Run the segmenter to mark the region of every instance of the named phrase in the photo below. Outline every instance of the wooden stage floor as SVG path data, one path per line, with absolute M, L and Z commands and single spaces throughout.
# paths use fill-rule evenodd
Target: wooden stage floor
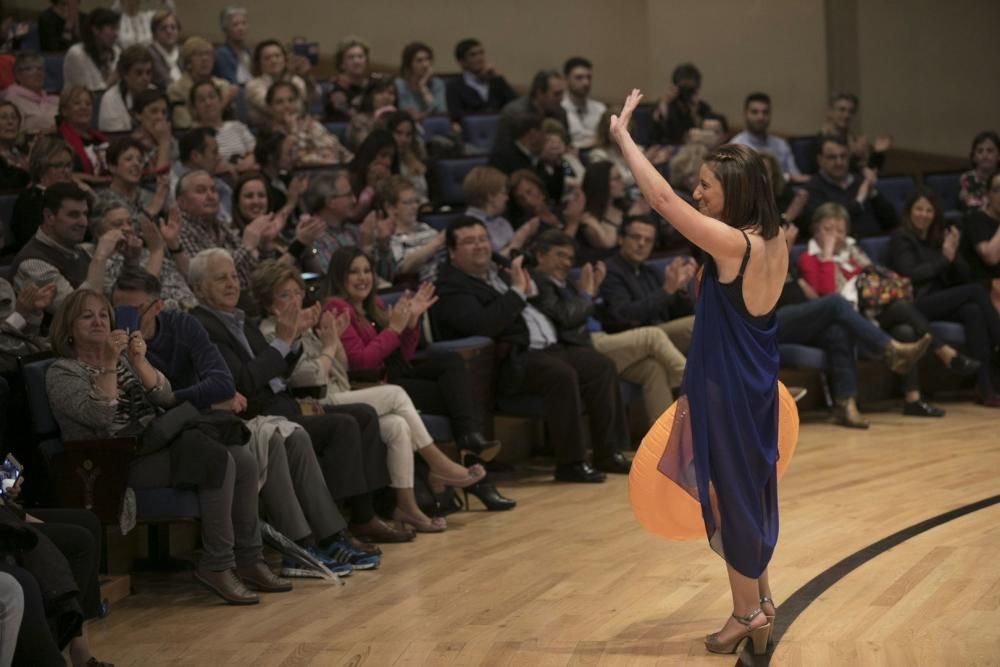
M 415 544 L 386 546 L 382 569 L 354 574 L 343 588 L 300 579 L 292 593 L 266 596 L 258 607 L 229 608 L 191 582 L 186 573 L 165 580 L 141 574 L 134 578 L 136 593 L 114 607 L 109 617 L 88 627 L 94 654 L 121 667 L 165 665 L 352 666 L 427 665 L 735 665 L 738 657 L 706 654 L 701 637 L 717 629 L 731 610 L 723 563 L 704 542 L 670 543 L 646 534 L 631 517 L 624 476 L 601 486 L 556 485 L 539 469 L 502 489 L 520 503 L 512 513 L 457 513 L 445 534 L 419 536 Z M 949 403 L 945 419 L 903 418 L 895 412 L 873 413 L 871 431 L 853 431 L 806 418 L 796 457 L 780 488 L 781 536 L 770 570 L 778 610 L 777 644 L 769 658 L 744 658 L 743 665 L 1000 666 L 1000 503 L 1000 413 L 966 403 Z

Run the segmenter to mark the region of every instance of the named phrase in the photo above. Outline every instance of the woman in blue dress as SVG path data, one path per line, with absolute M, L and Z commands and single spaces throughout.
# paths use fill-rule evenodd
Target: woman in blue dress
M 694 195 L 697 210 L 677 196 L 635 143 L 628 132 L 631 115 L 643 96 L 633 89 L 618 117 L 612 117 L 611 131 L 645 198 L 675 229 L 708 254 L 700 284 L 693 338 L 688 354 L 684 383 L 685 400 L 678 406 L 669 446 L 658 468 L 699 500 L 709 543 L 726 560 L 734 611 L 721 629 L 704 639 L 708 651 L 732 653 L 748 638 L 757 653 L 764 653 L 776 611 L 770 596 L 768 566 L 778 534 L 776 459 L 778 432 L 777 374 L 779 363 L 774 310 L 787 274 L 788 253 L 764 162 L 751 148 L 723 144 L 705 158 Z

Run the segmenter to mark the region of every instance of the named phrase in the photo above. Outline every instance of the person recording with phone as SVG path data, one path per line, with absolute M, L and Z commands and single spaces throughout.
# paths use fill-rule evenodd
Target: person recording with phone
M 712 113 L 712 109 L 700 96 L 702 77 L 697 67 L 691 63 L 683 63 L 675 68 L 672 74 L 672 85 L 658 102 L 653 114 L 652 144 L 676 146 L 684 143 L 689 129 L 700 127 L 702 119 Z

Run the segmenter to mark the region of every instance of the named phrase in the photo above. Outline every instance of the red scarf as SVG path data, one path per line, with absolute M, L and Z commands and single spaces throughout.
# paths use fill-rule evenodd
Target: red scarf
M 63 120 L 59 127 L 59 131 L 63 138 L 71 148 L 80 161 L 82 172 L 88 174 L 94 175 L 94 166 L 91 162 L 87 154 L 83 140 L 79 134 L 69 121 Z M 104 134 L 93 128 L 88 129 L 89 136 L 95 143 L 107 143 L 108 139 Z

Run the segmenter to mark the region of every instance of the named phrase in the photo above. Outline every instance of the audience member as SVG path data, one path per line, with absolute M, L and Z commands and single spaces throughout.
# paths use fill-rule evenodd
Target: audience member
M 982 284 L 971 283 L 971 268 L 959 252 L 961 232 L 957 226 L 946 226 L 941 205 L 930 190 L 922 189 L 910 197 L 904 210 L 902 225 L 893 236 L 890 245 L 889 267 L 912 280 L 916 307 L 927 319 L 959 321 L 964 325 L 967 350 L 980 364 L 977 387 L 980 401 L 991 407 L 1000 407 L 1000 397 L 991 380 L 992 351 L 1000 346 L 1000 314 L 993 308 L 988 291 Z
M 63 182 L 72 182 L 72 157 L 70 149 L 64 141 L 50 137 L 40 137 L 33 143 L 29 159 L 30 186 L 19 193 L 13 207 L 10 224 L 10 238 L 5 239 L 4 251 L 15 253 L 32 239 L 43 219 L 44 193 L 53 184 Z
M 370 52 L 369 45 L 362 38 L 352 35 L 344 37 L 338 44 L 335 53 L 335 66 L 338 73 L 332 82 L 332 87 L 325 102 L 329 121 L 348 121 L 359 109 L 364 93 L 377 77 L 370 72 Z
M 539 293 L 520 256 L 511 263 L 509 277 L 500 274 L 491 257 L 489 235 L 481 220 L 463 217 L 449 225 L 447 232 L 449 262 L 441 266 L 437 282 L 439 299 L 433 308 L 434 325 L 444 340 L 469 336 L 488 336 L 503 347 L 497 390 L 502 394 L 526 393 L 541 394 L 544 404 L 545 423 L 556 453 L 555 480 L 570 482 L 601 483 L 607 478 L 603 471 L 625 473 L 629 468 L 619 452 L 628 439 L 623 413 L 608 406 L 621 405 L 616 369 L 611 361 L 588 347 L 565 345 L 559 342 L 556 325 L 528 301 Z M 585 412 L 588 420 L 596 468 L 586 461 L 582 417 Z
M 204 327 L 222 354 L 235 380 L 237 391 L 246 398 L 245 417 L 251 418 L 264 414 L 284 417 L 305 427 L 316 451 L 328 488 L 335 499 L 348 501 L 351 512 L 351 533 L 365 541 L 401 542 L 413 540 L 414 533 L 392 527 L 377 517 L 374 510 L 372 493 L 388 485 L 385 448 L 380 439 L 376 412 L 366 405 L 352 404 L 325 407 L 322 415 L 303 416 L 302 407 L 287 391 L 287 380 L 301 351 L 300 335 L 305 329 L 305 313 L 288 309 L 277 319 L 275 339 L 269 345 L 255 323 L 248 320 L 244 311 L 237 307 L 241 294 L 236 268 L 228 252 L 216 246 L 196 255 L 191 264 L 190 281 L 202 305 L 191 312 Z
M 805 189 L 790 187 L 783 174 L 777 158 L 772 153 L 763 153 L 761 156 L 765 164 L 773 195 L 783 224 L 794 223 L 802 213 L 808 200 L 809 194 Z M 785 229 L 786 237 L 791 230 Z M 795 232 L 796 238 L 798 233 L 797 226 Z
M 55 130 L 59 103 L 58 97 L 47 93 L 44 89 L 45 75 L 44 59 L 40 54 L 32 52 L 19 52 L 16 58 L 14 66 L 15 83 L 4 90 L 3 95 L 4 100 L 13 103 L 21 113 L 21 129 L 28 134 L 51 133 Z
M 572 237 L 555 229 L 545 231 L 532 243 L 531 252 L 537 266 L 533 277 L 540 293 L 529 301 L 555 324 L 559 339 L 563 344 L 590 346 L 612 360 L 621 378 L 642 385 L 646 414 L 652 424 L 673 402 L 673 389 L 681 386 L 686 360 L 661 329 L 654 327 L 641 327 L 615 334 L 593 331 L 590 326 L 600 299 L 598 295 L 607 270 L 602 262 L 584 265 L 575 281 L 570 281 L 570 270 L 574 263 L 574 243 Z
M 983 208 L 988 200 L 990 179 L 997 172 L 1000 161 L 1000 138 L 995 131 L 985 131 L 977 134 L 973 140 L 970 152 L 970 160 L 972 169 L 961 175 L 960 182 L 959 206 L 963 213 Z
M 995 171 L 988 181 L 985 199 L 981 209 L 971 209 L 964 220 L 961 246 L 962 251 L 972 270 L 972 276 L 975 281 L 985 283 L 992 283 L 992 290 L 995 294 L 1000 287 L 1000 171 Z
M 115 83 L 115 68 L 120 52 L 117 42 L 119 16 L 116 12 L 99 6 L 89 16 L 82 40 L 69 48 L 63 61 L 63 80 L 64 90 L 76 85 L 83 85 L 93 92 L 104 90 Z
M 168 99 L 162 91 L 151 88 L 136 94 L 133 103 L 133 113 L 138 123 L 130 136 L 141 146 L 143 161 L 143 176 L 154 177 L 169 173 L 170 164 L 177 151 L 168 114 Z
M 588 166 L 582 185 L 582 191 L 586 202 L 584 212 L 580 219 L 580 234 L 586 261 L 607 256 L 618 244 L 622 226 L 629 213 L 630 205 L 623 176 L 618 167 L 610 162 L 593 162 Z
M 602 115 L 597 131 L 596 140 L 594 146 L 587 155 L 588 163 L 609 162 L 615 165 L 622 176 L 627 190 L 632 198 L 638 198 L 639 195 L 634 176 L 625 161 L 617 144 L 611 136 L 610 131 L 610 118 L 619 111 L 615 109 L 607 109 Z M 673 153 L 675 148 L 657 145 L 653 145 L 645 150 L 645 156 L 657 166 L 667 161 Z
M 306 83 L 289 69 L 288 56 L 284 46 L 278 40 L 270 39 L 258 43 L 254 49 L 253 66 L 254 77 L 246 83 L 246 111 L 250 123 L 255 126 L 265 126 L 270 119 L 267 97 L 268 91 L 273 84 L 279 81 L 287 81 L 295 86 L 301 99 L 307 99 L 308 95 Z
M 190 92 L 194 83 L 207 79 L 211 80 L 219 90 L 223 103 L 223 108 L 228 107 L 238 93 L 238 88 L 224 79 L 212 76 L 214 61 L 214 50 L 211 42 L 201 37 L 193 36 L 186 39 L 180 49 L 179 57 L 182 74 L 180 78 L 167 86 L 166 91 L 172 111 L 172 124 L 175 129 L 181 130 L 190 128 L 192 124 L 189 106 Z
M 11 665 L 14 657 L 21 625 L 25 610 L 25 595 L 22 587 L 16 578 L 7 572 L 0 572 L 0 664 L 7 666 Z M 33 651 L 36 659 L 41 660 L 45 658 L 40 651 Z M 37 620 L 29 617 L 29 622 Z
M 150 220 L 157 220 L 165 208 L 169 195 L 169 180 L 164 174 L 157 178 L 157 189 L 152 193 L 141 187 L 143 172 L 143 146 L 131 137 L 122 137 L 113 141 L 107 152 L 108 169 L 111 176 L 109 187 L 101 191 L 99 196 L 103 209 L 112 204 L 121 205 L 128 209 L 131 218 L 136 218 L 143 212 Z
M 661 273 L 646 263 L 655 244 L 657 228 L 650 218 L 635 217 L 624 220 L 619 232 L 619 251 L 606 259 L 607 273 L 599 291 L 605 307 L 598 312 L 605 330 L 612 333 L 640 326 L 656 326 L 662 329 L 681 353 L 686 354 L 690 343 L 694 321 L 692 300 L 687 291 L 689 284 L 696 274 L 696 263 L 692 257 L 674 257 Z
M 80 247 L 87 232 L 88 195 L 73 183 L 62 182 L 53 184 L 45 190 L 43 201 L 43 220 L 35 234 L 16 255 L 10 270 L 16 291 L 30 284 L 38 286 L 56 284 L 56 294 L 47 312 L 53 313 L 72 291 L 82 287 L 100 292 L 103 287 L 105 264 L 123 237 L 121 230 L 115 230 L 98 239 L 92 256 Z
M 41 287 L 31 283 L 27 284 L 15 294 L 13 286 L 4 278 L 0 278 L 0 372 L 9 373 L 18 371 L 18 358 L 49 350 L 48 340 L 40 334 L 44 316 L 56 294 L 56 287 L 54 283 Z
M 284 134 L 292 139 L 292 159 L 295 166 L 328 166 L 349 163 L 353 158 L 352 154 L 340 143 L 339 139 L 314 118 L 304 112 L 302 99 L 298 89 L 294 84 L 286 81 L 279 81 L 270 87 L 266 99 L 270 112 L 272 130 Z
M 688 143 L 700 143 L 706 146 L 710 151 L 722 144 L 727 142 L 729 135 L 729 130 L 727 121 L 724 115 L 715 113 L 708 113 L 701 120 L 701 125 L 697 128 L 692 128 L 688 133 Z
M 38 17 L 38 28 L 40 48 L 41 52 L 65 52 L 82 39 L 86 33 L 83 27 L 87 24 L 88 15 L 79 9 L 79 0 L 50 0 L 50 7 L 44 10 Z
M 821 127 L 819 136 L 834 136 L 840 138 L 848 145 L 851 158 L 851 168 L 856 171 L 865 166 L 878 170 L 883 166 L 886 153 L 892 145 L 892 139 L 887 135 L 877 136 L 871 144 L 866 136 L 853 133 L 850 126 L 858 110 L 859 102 L 857 96 L 851 93 L 838 93 L 831 97 L 826 120 Z
M 356 150 L 372 131 L 387 122 L 388 115 L 397 112 L 397 98 L 394 80 L 388 77 L 374 78 L 362 96 L 359 108 L 351 117 L 348 124 L 346 142 L 351 149 Z M 409 113 L 403 112 L 408 119 L 413 120 Z M 328 116 L 334 113 L 328 110 Z
M 771 119 L 771 101 L 769 96 L 762 92 L 754 92 L 747 96 L 744 103 L 744 120 L 746 129 L 732 138 L 731 143 L 749 146 L 759 152 L 771 153 L 778 159 L 782 173 L 787 180 L 796 183 L 806 183 L 810 177 L 802 175 L 789 146 L 785 140 L 768 132 Z
M 476 38 L 466 38 L 456 44 L 454 55 L 462 70 L 462 75 L 447 84 L 447 106 L 453 120 L 459 120 L 466 115 L 499 113 L 507 104 L 516 98 L 516 93 L 503 77 L 495 71 L 491 64 L 487 61 L 484 47 Z
M 591 148 L 596 140 L 596 133 L 602 115 L 607 108 L 605 104 L 590 97 L 593 73 L 593 64 L 583 57 L 574 57 L 567 60 L 563 68 L 563 73 L 567 86 L 566 93 L 561 103 L 567 115 L 568 127 L 573 147 L 579 149 Z
M 66 441 L 122 435 L 142 435 L 146 426 L 177 403 L 167 379 L 146 360 L 146 344 L 140 332 L 111 330 L 112 309 L 106 298 L 97 291 L 82 289 L 73 293 L 56 314 L 50 334 L 54 352 L 60 357 L 47 371 L 46 386 L 50 407 Z M 195 570 L 194 578 L 231 604 L 258 604 L 259 598 L 250 588 L 266 592 L 291 591 L 291 582 L 276 577 L 262 560 L 257 495 L 258 475 L 256 461 L 245 444 L 242 430 L 223 440 L 214 440 L 196 429 L 188 429 L 161 448 L 133 460 L 129 467 L 129 486 L 138 489 L 183 485 L 198 489 L 204 555 Z
M 233 190 L 224 176 L 231 175 L 234 170 L 232 165 L 221 161 L 214 128 L 200 127 L 189 130 L 178 141 L 179 161 L 174 163 L 171 173 L 171 190 L 176 190 L 176 185 L 181 175 L 188 172 L 198 170 L 212 174 L 219 200 L 219 211 L 217 216 L 220 222 L 228 226 L 232 219 L 231 207 L 233 199 Z
M 518 227 L 534 218 L 538 219 L 540 226 L 562 228 L 564 223 L 551 203 L 545 190 L 545 185 L 536 173 L 529 169 L 520 169 L 510 175 L 507 182 L 509 199 L 508 210 L 513 221 Z M 579 225 L 579 216 L 576 216 L 575 224 Z
M 181 78 L 179 37 L 180 31 L 179 22 L 174 12 L 170 10 L 161 9 L 154 13 L 150 23 L 152 34 L 152 43 L 149 50 L 153 60 L 153 85 L 165 91 L 167 87 Z
M 252 437 L 261 441 L 250 443 L 251 452 L 266 449 L 266 456 L 258 459 L 260 465 L 266 465 L 266 475 L 262 475 L 259 501 L 265 517 L 278 531 L 304 548 L 311 555 L 337 574 L 348 575 L 355 569 L 373 569 L 379 565 L 378 554 L 361 552 L 362 545 L 346 532 L 346 522 L 336 506 L 323 478 L 311 441 L 303 428 L 287 420 L 267 417 L 246 421 Z M 139 330 L 148 347 L 147 358 L 170 381 L 177 402 L 188 401 L 200 410 L 224 410 L 239 414 L 245 406 L 245 397 L 237 394 L 234 381 L 226 362 L 198 320 L 186 313 L 163 311 L 159 281 L 144 271 L 134 270 L 122 275 L 114 285 L 113 302 L 116 307 L 131 306 L 140 311 Z M 316 576 L 285 558 L 281 576 Z
M 275 246 L 275 241 L 284 224 L 284 220 L 273 214 L 262 215 L 255 219 L 238 234 L 219 219 L 219 197 L 213 177 L 207 171 L 195 170 L 180 176 L 176 189 L 177 204 L 183 215 L 183 222 L 180 238 L 182 247 L 192 258 L 200 252 L 213 248 L 223 249 L 229 253 L 238 270 L 239 284 L 249 286 L 250 274 L 259 260 L 278 257 L 280 253 Z M 189 282 L 198 293 L 189 270 Z
M 30 178 L 28 171 L 29 163 L 28 156 L 23 153 L 17 143 L 20 131 L 21 115 L 20 111 L 12 102 L 4 101 L 0 103 L 0 188 L 6 191 L 13 190 L 19 190 L 28 185 Z
M 404 47 L 402 54 L 399 75 L 395 80 L 398 104 L 398 108 L 407 112 L 418 121 L 429 115 L 448 113 L 445 84 L 441 79 L 433 75 L 433 49 L 421 42 L 411 42 Z
M 392 220 L 392 225 L 395 229 L 389 241 L 389 251 L 393 264 L 392 276 L 417 274 L 420 281 L 433 283 L 436 277 L 439 261 L 443 258 L 444 232 L 436 230 L 427 224 L 418 220 L 418 213 L 420 205 L 419 195 L 410 181 L 400 176 L 394 176 L 384 185 L 382 194 L 386 213 Z M 385 276 L 381 276 L 388 280 L 392 278 Z
M 693 194 L 700 181 L 700 171 L 705 157 L 710 150 L 706 145 L 699 142 L 690 142 L 682 146 L 671 158 L 669 164 L 669 182 L 677 194 L 691 204 L 695 204 Z
M 817 162 L 820 171 L 810 178 L 804 186 L 809 195 L 804 214 L 798 220 L 800 231 L 807 232 L 815 210 L 826 203 L 837 203 L 849 211 L 851 225 L 857 238 L 881 235 L 893 229 L 898 223 L 897 213 L 891 202 L 876 189 L 877 173 L 865 166 L 860 174 L 849 172 L 849 149 L 842 140 L 832 137 L 822 137 L 819 142 Z
M 293 177 L 294 139 L 280 132 L 263 131 L 256 134 L 257 143 L 253 153 L 260 171 L 267 180 L 270 199 L 274 208 L 280 208 L 289 204 L 294 207 L 298 197 L 308 185 L 308 179 L 303 175 Z M 302 183 L 301 191 L 295 188 L 296 183 Z
M 817 208 L 813 216 L 812 235 L 805 252 L 800 255 L 797 261 L 798 274 L 820 296 L 838 293 L 860 310 L 858 276 L 874 264 L 849 234 L 850 216 L 841 205 L 829 203 Z M 929 323 L 910 298 L 904 296 L 890 301 L 872 314 L 881 328 L 900 340 L 922 337 L 930 332 Z M 929 404 L 921 398 L 918 374 L 912 369 L 902 378 L 905 395 L 903 415 L 942 417 L 944 411 Z M 931 348 L 945 366 L 955 373 L 963 376 L 976 375 L 981 363 L 960 353 L 948 344 L 931 334 Z
M 231 209 L 232 213 L 232 227 L 241 234 L 244 228 L 259 217 L 269 214 L 275 214 L 275 217 L 290 218 L 295 208 L 298 197 L 296 196 L 295 201 L 289 200 L 279 209 L 271 195 L 266 176 L 259 172 L 244 172 L 237 180 L 235 185 L 232 189 Z M 307 186 L 308 180 L 303 176 L 299 176 L 298 180 L 303 181 L 303 189 Z M 303 253 L 311 245 L 313 241 L 304 242 L 307 248 L 302 248 Z
M 116 0 L 112 5 L 112 9 L 121 13 L 119 27 L 118 44 L 123 50 L 135 45 L 147 48 L 153 44 L 153 29 L 151 24 L 157 10 L 150 9 L 140 10 L 142 0 Z M 175 11 L 174 0 L 159 0 L 163 10 L 173 12 Z
M 652 143 L 656 145 L 679 145 L 685 143 L 689 129 L 700 127 L 702 119 L 712 112 L 711 107 L 699 97 L 702 78 L 700 71 L 691 63 L 683 63 L 675 68 L 672 73 L 672 85 L 658 102 L 652 116 Z
M 569 131 L 554 119 L 548 118 L 542 122 L 542 129 L 545 136 L 545 142 L 542 154 L 542 161 L 553 166 L 558 165 L 565 171 L 564 182 L 564 193 L 568 193 L 573 187 L 579 187 L 584 176 L 585 168 L 575 149 L 571 147 Z
M 513 133 L 515 120 L 526 115 L 535 115 L 541 118 L 552 118 L 568 129 L 567 111 L 561 106 L 565 90 L 565 80 L 557 70 L 541 70 L 534 75 L 528 94 L 507 103 L 503 108 L 498 121 L 495 147 L 505 146 L 517 138 Z
M 425 204 L 428 200 L 427 166 L 425 162 L 426 157 L 415 121 L 404 110 L 388 114 L 385 119 L 385 126 L 395 139 L 399 161 L 399 174 L 410 182 L 419 199 L 420 204 Z
M 98 121 L 99 129 L 104 132 L 128 132 L 134 128 L 134 120 L 131 112 L 135 97 L 152 86 L 153 58 L 149 49 L 139 45 L 133 45 L 124 49 L 116 65 L 119 78 L 117 83 L 104 92 L 101 99 Z
M 192 117 L 195 127 L 209 128 L 214 130 L 220 158 L 226 164 L 233 165 L 235 171 L 245 171 L 257 168 L 254 152 L 256 140 L 253 134 L 245 124 L 237 120 L 223 120 L 223 102 L 218 90 L 211 81 L 205 80 L 192 85 L 189 103 Z
M 232 84 L 243 85 L 250 81 L 252 57 L 246 41 L 248 26 L 248 16 L 246 8 L 234 6 L 227 6 L 220 12 L 220 26 L 224 36 L 223 44 L 215 49 L 214 64 L 212 74 L 227 81 Z
M 826 355 L 829 389 L 833 399 L 833 422 L 849 428 L 866 429 L 871 425 L 862 417 L 856 402 L 858 392 L 857 373 L 857 359 L 859 350 L 884 361 L 887 367 L 895 373 L 907 376 L 926 351 L 932 339 L 927 334 L 915 342 L 903 343 L 893 339 L 875 324 L 857 311 L 852 303 L 837 293 L 820 296 L 807 281 L 800 277 L 795 267 L 790 263 L 786 281 L 776 307 L 779 344 L 792 344 L 816 346 L 822 349 Z M 799 232 L 795 225 L 783 220 L 783 230 L 790 250 Z
M 363 220 L 375 206 L 375 198 L 382 184 L 393 175 L 399 175 L 399 161 L 397 145 L 393 135 L 387 130 L 377 129 L 370 133 L 358 148 L 357 154 L 348 166 L 352 189 L 356 196 L 356 201 L 350 217 L 354 220 Z M 362 227 L 362 232 L 370 228 L 370 224 Z M 366 240 L 363 232 L 362 241 Z
M 333 253 L 341 247 L 360 245 L 360 236 L 358 227 L 348 222 L 356 200 L 347 171 L 341 170 L 332 175 L 323 174 L 312 179 L 303 195 L 302 204 L 305 212 L 325 222 L 325 232 L 314 244 L 321 273 L 327 273 Z
M 508 175 L 520 169 L 527 169 L 535 171 L 544 183 L 547 196 L 554 201 L 561 201 L 565 185 L 566 169 L 561 161 L 555 165 L 546 163 L 542 158 L 547 139 L 542 129 L 542 117 L 534 113 L 525 113 L 511 116 L 505 140 L 499 137 L 489 158 L 489 165 Z
M 64 91 L 60 98 L 59 120 L 58 133 L 73 152 L 73 170 L 75 178 L 91 184 L 106 184 L 109 180 L 105 158 L 105 152 L 108 147 L 108 138 L 101 132 L 92 126 L 93 110 L 93 94 L 84 86 L 75 86 Z
M 536 220 L 525 222 L 515 232 L 510 222 L 504 217 L 509 197 L 507 189 L 507 177 L 497 168 L 485 166 L 475 166 L 465 177 L 463 184 L 463 193 L 467 205 L 465 215 L 480 221 L 487 231 L 493 252 L 508 258 L 514 253 L 520 251 L 537 232 L 540 223 Z

